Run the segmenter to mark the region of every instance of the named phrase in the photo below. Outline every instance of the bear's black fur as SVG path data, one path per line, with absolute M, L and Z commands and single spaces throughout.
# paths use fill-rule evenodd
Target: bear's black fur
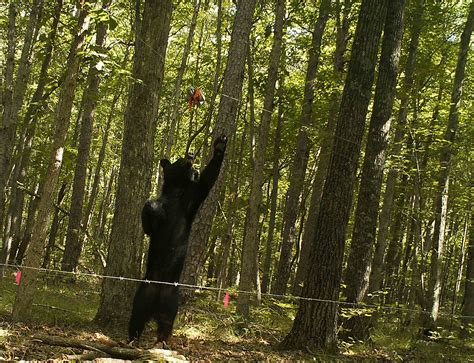
M 192 223 L 200 206 L 207 196 L 218 177 L 223 160 L 227 142 L 226 136 L 221 136 L 215 140 L 213 157 L 204 169 L 199 177 L 198 173 L 193 167 L 193 155 L 189 154 L 173 163 L 166 159 L 162 159 L 160 163 L 163 169 L 164 181 L 161 196 L 155 200 L 148 200 L 145 204 L 142 211 L 142 223 L 145 234 L 150 235 L 150 241 L 145 280 L 165 281 L 172 283 L 179 281 L 186 254 L 189 235 Z M 178 308 L 178 286 L 141 282 L 134 298 L 132 313 L 129 325 L 129 341 L 138 340 L 147 322 L 153 319 L 158 323 L 157 336 L 157 342 L 167 341 L 171 335 Z

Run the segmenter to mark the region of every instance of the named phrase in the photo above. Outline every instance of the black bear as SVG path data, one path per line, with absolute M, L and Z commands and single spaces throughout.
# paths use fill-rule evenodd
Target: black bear
M 173 283 L 179 281 L 185 258 L 191 226 L 196 214 L 218 177 L 223 160 L 228 138 L 221 136 L 215 140 L 213 147 L 213 157 L 200 175 L 193 167 L 194 155 L 188 154 L 173 163 L 166 159 L 161 159 L 160 164 L 163 169 L 164 181 L 161 196 L 155 200 L 148 200 L 145 204 L 142 211 L 142 223 L 145 234 L 150 235 L 150 241 L 145 279 Z M 178 286 L 141 282 L 134 298 L 131 318 L 129 324 L 129 342 L 138 340 L 147 322 L 153 319 L 158 323 L 157 336 L 157 342 L 166 342 L 171 335 L 178 308 L 178 299 L 179 293 Z

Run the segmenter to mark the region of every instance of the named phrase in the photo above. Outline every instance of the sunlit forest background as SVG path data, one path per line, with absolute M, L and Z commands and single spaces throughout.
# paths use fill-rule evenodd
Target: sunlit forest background
M 199 212 L 192 228 L 181 283 L 182 300 L 171 348 L 189 359 L 300 359 L 349 357 L 383 359 L 467 359 L 474 356 L 474 74 L 473 50 L 474 2 L 466 0 L 161 0 L 10 0 L 0 4 L 0 324 L 0 359 L 59 359 L 74 348 L 79 355 L 82 347 L 58 348 L 36 332 L 99 343 L 124 341 L 135 289 L 145 270 L 148 245 L 139 218 L 145 200 L 158 197 L 163 183 L 159 160 L 175 160 L 190 151 L 196 155 L 195 167 L 201 170 L 212 155 L 213 140 L 225 133 L 229 140 L 220 177 Z M 152 342 L 153 334 L 149 328 L 144 339 Z

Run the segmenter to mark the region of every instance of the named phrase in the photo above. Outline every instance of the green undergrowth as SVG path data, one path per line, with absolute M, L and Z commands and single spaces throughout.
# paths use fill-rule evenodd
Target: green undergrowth
M 228 307 L 223 306 L 222 296 L 218 299 L 214 292 L 196 292 L 195 298 L 180 307 L 174 330 L 175 342 L 173 348 L 193 360 L 263 360 L 316 360 L 413 361 L 471 361 L 474 356 L 474 340 L 460 340 L 457 335 L 458 328 L 456 320 L 445 318 L 440 321 L 441 326 L 434 337 L 422 339 L 420 324 L 414 315 L 410 320 L 398 313 L 385 313 L 380 316 L 369 340 L 365 342 L 347 340 L 339 342 L 339 355 L 326 355 L 323 351 L 283 352 L 278 349 L 278 344 L 289 331 L 297 309 L 296 305 L 286 301 L 267 299 L 260 304 L 251 306 L 249 319 L 245 319 L 236 313 L 236 296 L 232 293 Z M 54 349 L 38 352 L 37 344 L 26 353 L 30 336 L 37 330 L 70 337 L 92 337 L 101 330 L 92 322 L 99 303 L 100 281 L 92 279 L 80 279 L 73 283 L 49 276 L 39 280 L 35 297 L 31 325 L 12 324 L 10 316 L 17 288 L 12 277 L 8 275 L 0 281 L 0 357 L 23 357 L 19 352 L 24 351 L 25 357 L 30 359 L 57 357 L 60 351 Z M 155 326 L 151 323 L 144 332 L 145 344 L 153 344 Z M 113 332 L 104 332 L 119 341 L 126 341 L 126 330 L 122 327 Z

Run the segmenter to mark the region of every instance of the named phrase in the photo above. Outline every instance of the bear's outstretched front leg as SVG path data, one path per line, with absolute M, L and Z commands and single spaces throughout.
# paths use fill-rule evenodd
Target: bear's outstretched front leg
M 224 134 L 215 140 L 213 146 L 213 157 L 206 166 L 202 172 L 197 183 L 197 192 L 194 196 L 194 200 L 192 204 L 192 212 L 195 213 L 199 207 L 206 198 L 217 179 L 222 165 L 227 144 L 227 138 Z

